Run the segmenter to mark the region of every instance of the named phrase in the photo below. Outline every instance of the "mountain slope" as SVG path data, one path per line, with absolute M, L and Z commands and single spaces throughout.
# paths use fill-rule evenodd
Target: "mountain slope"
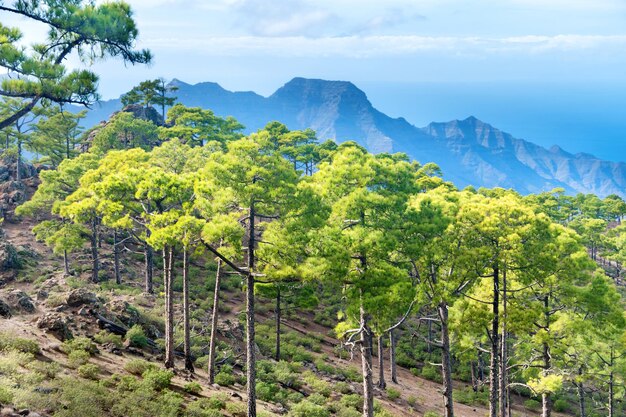
M 562 187 L 569 193 L 595 193 L 602 197 L 613 193 L 626 197 L 626 164 L 603 161 L 587 154 L 571 154 L 557 147 L 547 149 L 527 141 L 515 138 L 473 117 L 444 123 L 432 123 L 422 129 L 412 125 L 403 118 L 392 118 L 374 108 L 365 93 L 350 82 L 295 78 L 267 98 L 252 92 L 231 92 L 214 83 L 207 82 L 191 85 L 175 79 L 171 84 L 177 87 L 178 100 L 185 105 L 209 108 L 221 116 L 233 116 L 246 126 L 246 132 L 256 131 L 270 121 L 277 120 L 284 123 L 291 129 L 313 128 L 321 139 L 333 139 L 339 142 L 353 139 L 373 152 L 403 152 L 421 162 L 436 162 L 442 168 L 445 178 L 452 181 L 459 187 L 476 186 L 513 188 L 522 193 L 547 191 L 555 187 Z M 85 123 L 91 125 L 98 122 L 120 107 L 119 99 L 102 103 L 91 112 Z

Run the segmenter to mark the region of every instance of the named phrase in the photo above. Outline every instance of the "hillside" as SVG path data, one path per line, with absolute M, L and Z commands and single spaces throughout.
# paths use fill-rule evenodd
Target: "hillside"
M 267 98 L 251 92 L 231 92 L 214 83 L 207 82 L 191 85 L 175 79 L 170 84 L 178 88 L 176 95 L 181 103 L 213 110 L 219 116 L 233 116 L 246 126 L 246 132 L 253 132 L 265 126 L 270 121 L 279 120 L 292 129 L 314 129 L 320 139 L 333 139 L 339 142 L 355 140 L 373 153 L 392 152 L 403 152 L 421 163 L 435 162 L 442 168 L 445 177 L 461 188 L 467 186 L 512 188 L 524 194 L 550 190 L 558 186 L 570 193 L 592 193 L 602 197 L 612 194 L 626 196 L 626 164 L 604 161 L 587 154 L 571 154 L 557 147 L 547 149 L 527 141 L 519 139 L 473 117 L 442 123 L 432 123 L 421 129 L 400 118 L 394 119 L 375 109 L 365 93 L 349 82 L 294 78 Z M 85 126 L 93 126 L 120 108 L 119 100 L 104 101 L 95 107 L 84 121 Z

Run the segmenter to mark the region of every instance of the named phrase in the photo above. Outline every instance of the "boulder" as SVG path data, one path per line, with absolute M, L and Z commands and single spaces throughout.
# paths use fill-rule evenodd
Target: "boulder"
M 74 290 L 70 292 L 67 299 L 66 304 L 71 307 L 76 307 L 84 305 L 94 305 L 98 303 L 97 296 L 93 293 L 83 288 L 79 288 Z
M 11 307 L 15 309 L 23 311 L 27 313 L 32 313 L 36 310 L 32 300 L 28 294 L 23 291 L 19 290 L 11 290 L 7 295 L 7 300 Z
M 10 306 L 4 301 L 5 300 L 0 299 L 0 317 L 7 318 L 11 318 L 12 315 Z
M 72 334 L 68 326 L 66 317 L 60 314 L 56 313 L 47 313 L 38 319 L 37 323 L 37 327 L 51 334 L 61 341 L 63 341 L 73 338 Z
M 15 247 L 9 242 L 7 240 L 1 239 L 0 242 L 0 271 L 4 271 L 19 268 L 20 264 L 18 253 Z
M 106 308 L 114 318 L 129 328 L 136 324 L 140 323 L 140 316 L 138 310 L 133 307 L 127 302 L 123 300 L 116 299 L 111 301 L 105 305 Z

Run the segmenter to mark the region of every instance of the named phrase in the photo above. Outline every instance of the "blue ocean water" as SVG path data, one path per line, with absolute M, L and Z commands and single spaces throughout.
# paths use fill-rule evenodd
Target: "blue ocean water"
M 403 117 L 413 124 L 422 127 L 432 121 L 441 122 L 473 116 L 517 137 L 548 147 L 556 144 L 571 153 L 588 153 L 607 160 L 626 162 L 626 84 L 614 84 L 606 82 L 598 82 L 581 84 L 516 82 L 444 83 L 392 83 L 362 82 L 357 86 L 365 91 L 373 105 L 381 111 L 393 117 Z

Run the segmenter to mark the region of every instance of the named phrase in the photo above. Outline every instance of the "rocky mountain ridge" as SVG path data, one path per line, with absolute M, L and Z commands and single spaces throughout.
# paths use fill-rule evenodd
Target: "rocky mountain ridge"
M 403 152 L 422 163 L 435 162 L 441 167 L 445 178 L 454 182 L 458 187 L 475 186 L 513 188 L 522 193 L 548 191 L 556 187 L 564 188 L 568 193 L 593 193 L 603 197 L 610 194 L 626 195 L 626 164 L 601 160 L 589 154 L 572 154 L 556 146 L 548 149 L 513 136 L 473 117 L 442 123 L 432 123 L 420 129 L 401 118 L 392 118 L 377 110 L 368 99 L 365 93 L 350 82 L 299 78 L 294 78 L 267 98 L 252 92 L 230 92 L 216 83 L 206 82 L 193 85 L 174 79 L 170 84 L 177 87 L 178 101 L 188 106 L 198 106 L 211 109 L 220 116 L 233 116 L 246 126 L 246 131 L 251 132 L 263 127 L 268 121 L 279 120 L 291 129 L 313 128 L 321 140 L 333 139 L 339 142 L 354 140 L 373 152 Z M 90 112 L 85 124 L 93 125 L 122 107 L 118 99 L 102 103 Z

